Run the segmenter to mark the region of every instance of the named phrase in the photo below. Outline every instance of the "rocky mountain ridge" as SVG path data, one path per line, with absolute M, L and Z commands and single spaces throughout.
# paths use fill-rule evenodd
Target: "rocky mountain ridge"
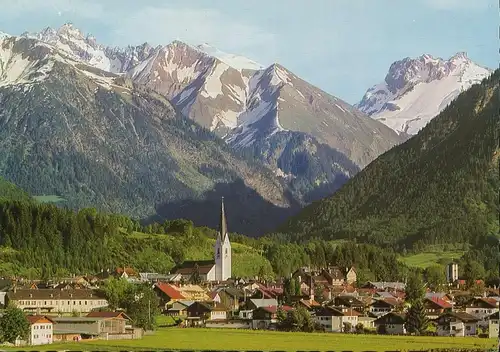
M 382 124 L 373 121 L 345 102 L 328 94 L 309 84 L 278 64 L 265 67 L 248 59 L 224 53 L 206 44 L 194 46 L 178 41 L 162 46 L 153 47 L 146 43 L 140 46 L 123 49 L 105 47 L 98 44 L 93 36 L 86 36 L 69 23 L 56 30 L 48 28 L 37 34 L 23 34 L 54 45 L 89 64 L 106 71 L 125 75 L 167 97 L 186 116 L 228 140 L 229 144 L 244 147 L 253 143 L 253 135 L 271 135 L 277 131 L 286 130 L 308 133 L 319 141 L 345 154 L 362 168 L 392 146 L 401 142 L 402 138 Z
M 391 65 L 383 83 L 371 87 L 356 107 L 377 120 L 384 123 L 399 133 L 415 134 L 436 116 L 462 92 L 468 89 L 474 84 L 479 83 L 491 74 L 492 70 L 477 65 L 469 58 L 465 52 L 459 52 L 447 60 L 436 58 L 428 54 L 415 58 L 407 58 L 395 62 Z

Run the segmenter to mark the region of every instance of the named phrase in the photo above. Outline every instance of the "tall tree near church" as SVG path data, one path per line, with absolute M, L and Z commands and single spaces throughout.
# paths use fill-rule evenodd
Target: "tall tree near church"
M 201 278 L 198 265 L 197 262 L 194 266 L 192 275 L 191 275 L 190 279 L 190 283 L 193 284 L 197 285 L 201 283 Z

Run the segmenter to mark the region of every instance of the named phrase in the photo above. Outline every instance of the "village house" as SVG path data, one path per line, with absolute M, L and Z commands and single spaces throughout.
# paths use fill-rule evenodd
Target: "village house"
M 98 308 L 108 307 L 108 303 L 104 296 L 98 291 L 87 289 L 55 290 L 57 289 L 14 289 L 14 291 L 8 292 L 6 298 L 6 305 L 10 302 L 25 312 L 40 314 L 44 313 L 61 314 L 82 313 L 87 313 Z
M 272 306 L 262 306 L 258 308 L 253 311 L 252 324 L 252 329 L 258 329 L 262 330 L 275 328 L 275 326 L 278 321 L 277 316 L 278 318 L 278 310 L 281 309 L 285 312 L 290 312 L 293 308 L 288 306 L 283 306 L 279 307 L 276 305 Z
M 186 261 L 179 265 L 174 269 L 176 275 L 180 275 L 185 282 L 189 282 L 191 279 L 193 274 L 196 270 L 196 266 L 199 274 L 200 280 L 204 282 L 211 281 L 211 282 L 216 281 L 215 273 L 216 269 L 215 260 L 204 260 L 202 261 Z
M 198 285 L 186 284 L 188 285 L 180 285 L 176 288 L 186 300 L 199 301 L 209 301 L 210 299 L 208 293 L 205 289 Z
M 153 287 L 154 292 L 156 293 L 160 300 L 160 306 L 165 310 L 169 308 L 173 303 L 182 300 L 187 300 L 178 289 L 176 286 L 161 282 L 160 283 L 156 283 Z
M 499 302 L 494 298 L 474 298 L 465 304 L 465 312 L 475 317 L 479 320 L 485 322 L 484 326 L 488 324 L 488 317 L 494 313 L 499 311 Z
M 338 296 L 333 299 L 334 306 L 352 308 L 358 311 L 359 312 L 363 312 L 365 308 L 365 303 L 356 297 L 351 295 L 341 295 L 343 296 Z
M 188 325 L 195 326 L 202 325 L 209 321 L 226 320 L 227 318 L 227 310 L 225 307 L 218 305 L 213 306 L 208 302 L 203 302 L 197 301 L 192 304 L 186 309 Z
M 489 316 L 489 327 L 488 329 L 490 338 L 498 338 L 499 334 L 499 312 L 496 312 Z
M 215 302 L 219 303 L 226 307 L 231 311 L 236 311 L 240 309 L 240 305 L 244 303 L 245 295 L 243 291 L 233 287 L 225 287 L 216 290 L 210 298 Z
M 27 318 L 30 324 L 30 331 L 28 339 L 28 345 L 38 345 L 51 344 L 53 341 L 53 327 L 54 323 L 52 319 L 44 315 L 28 315 Z M 24 343 L 21 341 L 17 341 L 17 346 Z
M 478 319 L 475 317 L 465 312 L 448 312 L 443 314 L 436 320 L 437 326 L 437 332 L 438 336 L 475 336 L 477 333 L 477 325 Z
M 356 326 L 358 322 L 358 318 L 360 315 L 360 313 L 351 308 L 328 307 L 324 307 L 319 309 L 316 313 L 314 318 L 316 323 L 320 324 L 326 332 L 348 332 Z M 349 331 L 345 330 L 349 328 Z
M 322 275 L 326 278 L 327 282 L 332 286 L 340 286 L 344 285 L 346 278 L 346 277 L 342 270 L 338 267 L 333 266 L 329 266 L 328 268 L 322 271 Z
M 378 318 L 374 321 L 374 325 L 378 334 L 383 334 L 398 335 L 402 335 L 406 334 L 406 329 L 405 325 L 406 321 L 406 315 L 402 313 L 390 312 Z
M 388 314 L 386 313 L 394 312 L 398 307 L 402 306 L 402 302 L 401 302 L 394 298 L 385 298 L 383 299 L 378 299 L 373 302 L 369 307 L 369 312 L 376 316 L 382 316 Z
M 452 307 L 452 304 L 440 298 L 433 297 L 431 298 L 425 298 L 423 303 L 426 315 L 428 319 L 433 320 L 438 318 L 442 314 L 446 312 L 451 311 Z
M 243 304 L 242 309 L 245 310 L 255 310 L 261 307 L 272 306 L 278 306 L 278 302 L 277 300 L 273 298 L 269 299 L 256 299 L 250 298 Z
M 194 301 L 179 300 L 174 302 L 170 305 L 168 305 L 168 306 L 164 312 L 164 314 L 169 316 L 176 317 L 186 317 L 187 315 L 187 309 L 190 305 L 194 303 Z
M 84 317 L 53 317 L 54 325 L 54 341 L 70 341 L 91 338 L 98 338 L 107 340 L 118 339 L 137 339 L 142 337 L 142 329 L 129 327 L 130 318 L 123 312 L 97 312 L 90 313 Z

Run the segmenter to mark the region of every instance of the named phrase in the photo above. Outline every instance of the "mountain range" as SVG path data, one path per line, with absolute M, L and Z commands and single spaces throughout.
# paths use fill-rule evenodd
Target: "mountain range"
M 431 83 L 411 78 L 387 86 L 389 91 L 400 88 L 387 103 L 379 89 L 355 107 L 308 83 L 277 63 L 267 67 L 244 57 L 225 53 L 207 44 L 191 45 L 178 41 L 162 46 L 142 45 L 119 48 L 100 45 L 94 36 L 86 35 L 69 23 L 58 29 L 47 28 L 38 33 L 24 33 L 20 36 L 0 35 L 0 144 L 0 174 L 34 195 L 52 194 L 63 198 L 66 206 L 73 208 L 95 206 L 104 211 L 119 212 L 146 220 L 189 218 L 197 224 L 215 227 L 217 220 L 215 205 L 223 195 L 229 208 L 228 221 L 232 230 L 250 235 L 258 235 L 270 230 L 305 205 L 333 193 L 381 154 L 408 139 L 409 128 L 395 129 L 378 115 L 398 97 L 404 97 L 412 88 Z M 400 65 L 399 71 L 391 66 L 389 82 L 398 81 L 396 71 L 407 77 L 413 66 Z M 379 112 L 368 106 L 380 106 Z
M 479 83 L 491 74 L 492 70 L 479 66 L 470 59 L 465 52 L 460 52 L 446 60 L 426 54 L 416 58 L 407 58 L 393 63 L 383 83 L 378 84 L 368 90 L 356 107 L 399 133 L 415 134 L 443 110 L 462 92 L 468 89 L 474 84 Z

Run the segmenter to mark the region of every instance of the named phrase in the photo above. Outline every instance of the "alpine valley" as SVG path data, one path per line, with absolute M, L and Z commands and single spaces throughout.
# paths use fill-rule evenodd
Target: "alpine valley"
M 216 227 L 216 203 L 225 195 L 227 207 L 237 209 L 228 213 L 228 221 L 234 231 L 254 236 L 270 230 L 310 201 L 329 195 L 379 155 L 405 139 L 394 131 L 344 102 L 307 83 L 277 63 L 266 67 L 245 58 L 227 54 L 207 45 L 193 46 L 177 41 L 165 46 L 154 47 L 147 44 L 122 48 L 104 47 L 69 23 L 58 29 L 47 28 L 39 33 L 25 33 L 18 37 L 5 34 L 0 35 L 0 175 L 33 195 L 58 200 L 60 204 L 71 208 L 96 207 L 102 211 L 115 212 L 146 220 L 188 218 L 200 225 Z

